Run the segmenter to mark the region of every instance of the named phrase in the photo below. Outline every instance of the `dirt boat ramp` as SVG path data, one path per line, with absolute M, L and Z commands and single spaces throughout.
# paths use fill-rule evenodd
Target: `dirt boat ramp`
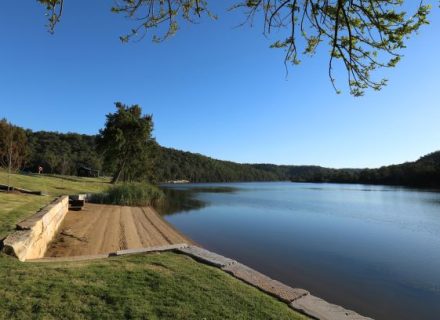
M 59 232 L 49 246 L 45 257 L 67 257 L 87 255 L 107 254 L 119 250 L 151 247 L 182 243 L 191 243 L 191 241 L 176 230 L 159 216 L 153 208 L 147 207 L 136 207 L 101 205 L 87 203 L 82 211 L 69 211 L 62 224 Z

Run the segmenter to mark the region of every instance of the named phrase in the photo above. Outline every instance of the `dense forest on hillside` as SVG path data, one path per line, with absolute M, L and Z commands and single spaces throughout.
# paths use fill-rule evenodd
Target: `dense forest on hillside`
M 179 180 L 188 180 L 192 182 L 217 182 L 240 181 L 275 181 L 280 179 L 276 172 L 262 170 L 249 164 L 240 164 L 232 162 L 213 159 L 202 155 L 163 147 L 159 147 L 156 164 L 156 174 L 160 181 Z
M 107 167 L 97 151 L 97 137 L 95 136 L 72 133 L 64 133 L 40 131 L 36 132 L 19 128 L 26 134 L 26 155 L 19 169 L 25 172 L 37 172 L 39 166 L 43 167 L 45 173 L 76 175 L 80 167 L 87 167 L 99 171 L 101 175 L 110 175 L 113 168 Z M 194 182 L 217 182 L 240 181 L 269 181 L 280 180 L 275 173 L 258 169 L 251 165 L 217 160 L 198 154 L 162 147 L 155 142 L 151 149 L 151 159 L 154 164 L 154 169 L 146 168 L 146 170 L 154 171 L 145 176 L 155 182 L 163 182 L 173 180 L 188 180 Z
M 240 164 L 228 161 L 222 161 L 198 154 L 163 147 L 154 142 L 150 152 L 152 166 L 146 166 L 145 171 L 152 171 L 145 175 L 151 182 L 164 182 L 172 180 L 188 180 L 192 182 L 269 181 L 320 182 L 354 183 L 395 185 L 435 188 L 440 188 L 440 150 L 425 156 L 416 161 L 397 165 L 386 166 L 376 169 L 334 169 L 316 166 L 304 166 L 261 164 Z M 44 172 L 71 175 L 77 175 L 79 167 L 88 167 L 95 170 L 99 170 L 101 175 L 110 175 L 112 168 L 107 168 L 96 150 L 97 136 L 72 133 L 63 133 L 25 130 L 17 127 L 21 143 L 26 140 L 24 156 L 16 161 L 21 165 L 16 165 L 15 170 L 31 172 L 36 172 L 39 166 L 44 167 Z M 0 165 L 5 166 L 8 150 L 5 132 L 0 132 Z M 5 123 L 1 122 L 0 131 L 5 130 Z
M 279 180 L 278 176 L 274 173 L 255 168 L 251 165 L 245 165 L 232 162 L 216 160 L 202 155 L 163 147 L 156 144 L 152 149 L 151 157 L 154 164 L 153 172 L 149 175 L 151 180 L 162 182 L 173 180 L 188 180 L 194 182 L 217 182 L 240 181 L 270 181 Z M 26 131 L 29 147 L 29 158 L 23 170 L 35 172 L 40 165 L 44 167 L 46 173 L 54 173 L 76 175 L 79 167 L 83 166 L 98 170 L 104 175 L 110 175 L 112 168 L 107 168 L 104 164 L 96 150 L 96 136 L 81 135 L 73 133 L 36 132 Z
M 62 133 L 40 131 L 35 133 L 27 129 L 26 133 L 28 140 L 29 156 L 24 166 L 24 170 L 35 172 L 38 166 L 43 166 L 45 173 L 54 173 L 70 175 L 76 175 L 79 166 L 87 166 L 98 170 L 102 170 L 102 162 L 96 150 L 96 137 L 92 136 L 73 133 L 61 134 Z
M 415 187 L 440 188 L 440 150 L 421 157 L 419 160 L 396 165 L 385 166 L 375 169 L 334 169 L 315 166 L 280 166 L 268 164 L 257 164 L 253 166 L 261 170 L 277 174 L 280 180 L 290 180 L 294 182 L 323 182 L 346 183 L 373 184 L 410 186 Z

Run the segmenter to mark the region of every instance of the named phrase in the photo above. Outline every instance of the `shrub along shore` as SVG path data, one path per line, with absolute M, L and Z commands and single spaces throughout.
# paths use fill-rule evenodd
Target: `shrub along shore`
M 158 187 L 144 183 L 121 183 L 123 184 L 113 185 L 103 192 L 93 194 L 90 200 L 92 202 L 102 204 L 108 204 L 130 206 L 152 206 L 164 200 L 165 195 Z

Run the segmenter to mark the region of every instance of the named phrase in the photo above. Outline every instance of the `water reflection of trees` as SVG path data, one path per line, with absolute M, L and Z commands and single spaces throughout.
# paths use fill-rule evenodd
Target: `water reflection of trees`
M 160 203 L 156 205 L 156 209 L 160 214 L 165 215 L 170 215 L 189 211 L 202 209 L 208 205 L 207 203 L 203 201 L 196 198 L 196 194 L 201 193 L 231 193 L 237 191 L 238 189 L 233 187 L 223 186 L 209 186 L 207 187 L 195 187 L 187 189 L 167 187 L 163 187 L 162 189 L 165 194 L 165 200 Z
M 170 215 L 183 212 L 205 208 L 207 204 L 204 202 L 195 198 L 196 191 L 190 190 L 186 190 L 176 189 L 164 188 L 162 189 L 165 194 L 165 200 L 160 203 L 156 205 L 156 209 L 160 214 L 165 215 Z

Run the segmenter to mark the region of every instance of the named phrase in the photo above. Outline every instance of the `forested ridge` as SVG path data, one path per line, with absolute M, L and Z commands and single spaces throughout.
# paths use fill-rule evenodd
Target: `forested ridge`
M 178 150 L 170 148 L 159 147 L 156 165 L 156 171 L 160 181 L 177 180 L 188 180 L 192 182 L 217 182 L 240 181 L 275 181 L 280 180 L 280 176 L 275 172 L 262 170 L 250 164 L 240 164 L 228 161 L 217 160 L 203 155 Z
M 385 166 L 379 168 L 369 169 L 335 169 L 316 166 L 297 166 L 262 164 L 257 164 L 253 166 L 259 169 L 276 174 L 280 180 L 290 180 L 294 182 L 319 182 L 350 183 L 409 186 L 414 187 L 440 188 L 440 151 L 436 151 L 422 157 L 416 161 L 401 164 Z
M 15 171 L 36 172 L 41 165 L 44 169 L 44 173 L 72 175 L 76 175 L 79 167 L 86 167 L 100 171 L 101 175 L 111 175 L 114 168 L 105 163 L 97 149 L 97 142 L 98 136 L 73 133 L 65 133 L 25 130 L 16 126 L 14 127 L 26 137 L 26 143 L 20 142 L 25 150 L 21 152 L 22 156 L 13 166 Z M 274 181 L 279 179 L 276 173 L 258 169 L 251 165 L 217 160 L 198 154 L 186 152 L 160 146 L 153 140 L 151 144 L 149 156 L 152 164 L 145 167 L 145 178 L 153 182 L 164 182 L 172 180 L 188 180 L 192 182 L 217 182 L 240 181 Z M 3 148 L 0 142 L 0 159 L 7 158 L 7 142 L 3 142 Z M 7 123 L 3 120 L 4 130 L 0 134 L 4 139 L 7 135 Z M 5 159 L 3 167 L 8 165 Z
M 376 169 L 334 169 L 317 166 L 305 166 L 262 164 L 241 164 L 228 161 L 217 160 L 203 155 L 160 146 L 153 139 L 149 154 L 150 159 L 148 167 L 146 164 L 144 178 L 152 182 L 164 182 L 176 180 L 187 180 L 194 182 L 269 181 L 320 182 L 354 183 L 396 185 L 435 188 L 440 188 L 440 151 L 434 152 L 425 156 L 414 162 L 409 162 L 397 165 L 384 166 Z M 15 127 L 21 140 L 26 140 L 26 144 L 21 152 L 21 157 L 14 158 L 17 163 L 13 165 L 14 169 L 29 172 L 36 172 L 39 166 L 43 167 L 45 173 L 76 175 L 79 167 L 83 166 L 98 170 L 103 175 L 111 175 L 113 168 L 106 165 L 97 150 L 97 136 L 72 133 L 65 133 L 25 130 L 19 127 Z M 5 130 L 5 121 L 0 128 L 0 159 L 4 168 L 8 151 Z

